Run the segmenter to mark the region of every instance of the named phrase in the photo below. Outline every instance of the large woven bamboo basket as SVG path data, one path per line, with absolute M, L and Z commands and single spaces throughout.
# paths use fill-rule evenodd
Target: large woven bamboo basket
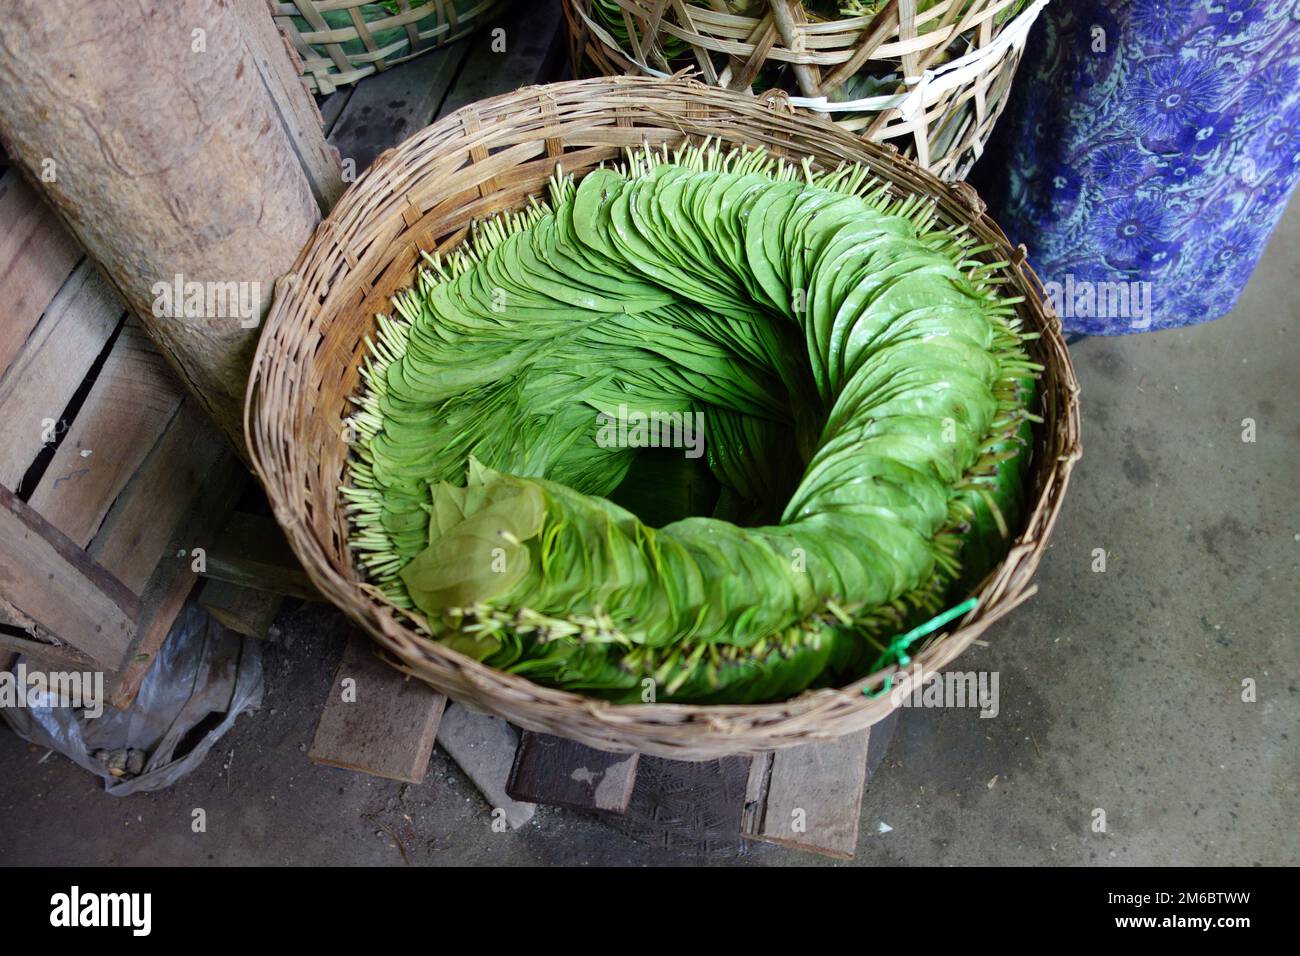
M 734 91 L 784 89 L 795 107 L 817 113 L 871 141 L 891 144 L 942 179 L 962 179 L 979 156 L 1004 106 L 1030 29 L 1047 0 L 721 0 L 562 0 L 569 34 L 571 59 L 576 76 L 619 75 L 667 76 L 684 69 L 696 70 L 706 82 Z M 863 15 L 841 15 L 839 8 L 863 10 Z
M 465 238 L 473 221 L 523 207 L 531 196 L 542 195 L 557 166 L 579 175 L 643 142 L 655 146 L 718 136 L 725 144 L 757 146 L 825 168 L 847 161 L 864 163 L 897 193 L 930 197 L 942 222 L 967 225 L 982 243 L 989 243 L 988 262 L 1007 261 L 1008 295 L 1024 295 L 1020 313 L 1043 336 L 1032 345 L 1045 370 L 1031 482 L 1033 507 L 1006 558 L 981 586 L 979 608 L 912 651 L 925 672 L 944 666 L 996 621 L 1026 600 L 1079 450 L 1077 383 L 1057 320 L 1021 250 L 1012 249 L 969 185 L 944 183 L 896 154 L 823 122 L 762 101 L 691 81 L 609 78 L 531 87 L 464 107 L 387 152 L 348 190 L 288 274 L 277 283 L 276 296 L 255 356 L 244 420 L 252 459 L 287 538 L 316 587 L 372 635 L 390 662 L 448 695 L 532 729 L 562 735 L 602 749 L 693 759 L 762 752 L 863 729 L 884 718 L 894 706 L 891 694 L 867 695 L 895 675 L 892 667 L 839 689 L 818 689 L 781 703 L 730 706 L 616 705 L 547 687 L 489 668 L 420 634 L 418 617 L 401 612 L 365 581 L 346 543 L 349 531 L 339 491 L 349 453 L 349 396 L 357 394 L 365 337 L 376 332 L 375 312 L 390 312 L 389 298 L 414 280 L 420 250 L 446 251 Z M 903 690 L 915 672 L 897 675 Z
M 302 63 L 303 79 L 311 92 L 324 94 L 459 39 L 470 33 L 501 0 L 295 0 L 271 0 L 272 19 L 287 35 Z

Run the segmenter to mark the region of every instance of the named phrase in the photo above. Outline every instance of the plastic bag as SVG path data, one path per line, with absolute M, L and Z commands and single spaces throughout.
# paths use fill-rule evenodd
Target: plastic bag
M 263 693 L 261 642 L 229 631 L 192 603 L 182 612 L 148 673 L 132 706 L 124 712 L 104 705 L 102 717 L 87 717 L 83 709 L 63 706 L 0 707 L 0 716 L 24 739 L 58 752 L 104 779 L 106 792 L 120 797 L 165 788 L 195 769 L 240 714 L 260 706 Z M 135 751 L 145 757 L 138 775 L 116 776 L 96 753 L 126 754 Z M 190 746 L 193 737 L 209 724 L 211 728 Z

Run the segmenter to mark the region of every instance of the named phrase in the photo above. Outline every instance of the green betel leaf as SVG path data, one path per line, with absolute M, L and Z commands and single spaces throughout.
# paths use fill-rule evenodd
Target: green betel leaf
M 809 687 L 859 676 L 895 637 L 973 587 L 1004 553 L 1021 507 L 1035 366 L 1027 360 L 1012 305 L 999 300 L 993 268 L 975 261 L 968 237 L 934 227 L 929 203 L 892 199 L 857 166 L 819 175 L 757 153 L 691 148 L 674 154 L 632 153 L 625 168 L 594 170 L 578 183 L 557 176 L 550 205 L 478 225 L 464 247 L 396 300 L 400 318 L 384 319 L 365 372 L 361 439 L 347 494 L 361 563 L 395 603 L 423 611 L 436 638 L 463 653 L 539 682 L 617 700 L 639 701 L 645 679 L 655 681 L 659 700 L 742 702 L 785 698 Z
M 402 570 L 400 577 L 416 606 L 431 613 L 447 608 L 487 603 L 510 592 L 527 574 L 531 560 L 527 541 L 536 537 L 542 527 L 543 503 L 539 487 L 490 472 L 472 458 L 468 482 L 463 489 L 442 481 L 433 486 L 428 548 L 416 555 Z

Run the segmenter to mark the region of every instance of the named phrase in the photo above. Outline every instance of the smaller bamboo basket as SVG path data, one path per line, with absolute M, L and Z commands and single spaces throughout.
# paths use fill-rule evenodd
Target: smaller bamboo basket
M 340 87 L 467 36 L 501 0 L 304 0 L 271 0 L 271 13 L 276 24 L 284 31 L 301 61 L 304 82 L 312 93 L 328 94 Z
M 317 589 L 367 630 L 391 663 L 446 694 L 530 729 L 561 735 L 597 748 L 691 760 L 764 752 L 861 730 L 881 720 L 895 708 L 895 694 L 866 694 L 895 679 L 898 692 L 952 660 L 985 630 L 1032 595 L 1031 579 L 1047 543 L 1075 461 L 1079 456 L 1078 384 L 1052 309 L 1021 248 L 1012 249 L 970 186 L 944 183 L 895 153 L 783 106 L 690 81 L 608 78 L 530 87 L 464 107 L 383 154 L 349 190 L 319 227 L 291 273 L 281 278 L 255 357 L 247 394 L 245 428 L 253 464 L 287 538 Z M 670 704 L 618 705 L 535 684 L 520 676 L 497 671 L 434 641 L 420 631 L 419 616 L 399 610 L 365 580 L 347 544 L 348 524 L 340 490 L 350 452 L 348 419 L 376 313 L 390 311 L 390 298 L 415 280 L 421 250 L 446 252 L 467 237 L 472 222 L 524 207 L 532 196 L 543 196 L 557 167 L 580 176 L 604 162 L 621 162 L 626 148 L 701 142 L 707 137 L 833 168 L 844 162 L 863 163 L 898 196 L 925 195 L 942 225 L 966 225 L 980 244 L 989 243 L 986 262 L 1004 262 L 1009 296 L 1022 295 L 1019 316 L 1042 337 L 1031 344 L 1035 360 L 1044 365 L 1027 518 L 1002 564 L 981 584 L 977 609 L 912 649 L 915 669 L 887 668 L 843 688 L 813 690 L 781 703 L 717 706 Z
M 942 179 L 962 180 L 977 159 L 1005 105 L 1030 28 L 1047 0 L 894 0 L 877 4 L 858 0 L 868 16 L 833 16 L 839 0 L 815 3 L 785 0 L 562 0 L 575 76 L 666 76 L 692 68 L 709 84 L 736 91 L 756 89 L 788 94 L 792 106 L 820 114 L 870 141 L 890 144 Z

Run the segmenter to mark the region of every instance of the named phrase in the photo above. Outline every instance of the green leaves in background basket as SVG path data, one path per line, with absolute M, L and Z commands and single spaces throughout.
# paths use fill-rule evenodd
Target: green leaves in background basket
M 623 50 L 627 51 L 631 50 L 631 41 L 626 20 L 621 9 L 615 0 L 592 0 L 592 10 L 597 20 L 601 23 Z M 670 61 L 688 51 L 689 45 L 679 38 L 671 35 L 662 36 L 662 54 Z
M 355 26 L 352 13 L 353 9 L 367 23 L 386 19 L 409 11 L 401 9 L 417 10 L 421 7 L 428 7 L 427 17 L 414 22 L 417 29 L 426 30 L 445 20 L 431 0 L 412 0 L 404 5 L 392 0 L 377 0 L 377 2 L 364 4 L 350 9 L 317 9 L 326 24 L 333 30 L 351 30 Z M 373 34 L 372 40 L 380 50 L 394 44 L 409 46 L 409 35 L 405 26 L 385 28 Z M 361 39 L 351 39 L 340 45 L 345 55 L 363 55 L 369 50 Z M 479 0 L 455 0 L 451 7 L 457 15 L 473 10 Z M 292 19 L 299 32 L 307 33 L 316 29 L 304 18 L 296 16 Z M 314 44 L 315 48 L 324 55 L 325 49 L 323 44 Z
M 692 148 L 675 155 L 635 154 L 625 170 L 594 170 L 579 183 L 556 177 L 551 204 L 479 226 L 469 244 L 396 300 L 400 319 L 384 319 L 363 373 L 369 389 L 354 420 L 362 437 L 347 489 L 360 562 L 396 604 L 422 610 L 435 637 L 495 667 L 545 683 L 619 700 L 642 700 L 643 680 L 655 680 L 658 699 L 741 702 L 784 698 L 812 685 L 861 675 L 894 635 L 945 606 L 955 583 L 966 590 L 999 560 L 1020 507 L 1034 385 L 1011 300 L 996 296 L 999 265 L 980 263 L 967 235 L 933 227 L 931 205 L 918 197 L 894 201 L 857 166 L 818 176 L 763 155 Z M 704 421 L 704 459 L 601 441 L 601 426 L 631 411 Z

